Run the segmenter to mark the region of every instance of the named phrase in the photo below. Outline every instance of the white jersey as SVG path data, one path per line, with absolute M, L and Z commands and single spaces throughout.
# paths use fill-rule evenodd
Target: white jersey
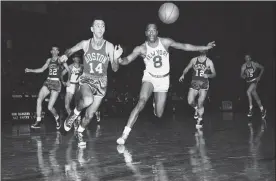
M 145 67 L 145 71 L 149 72 L 150 74 L 157 75 L 165 75 L 169 73 L 170 71 L 169 54 L 162 44 L 160 38 L 158 38 L 158 46 L 155 48 L 150 47 L 148 44 L 148 42 L 144 43 L 146 44 L 146 51 L 147 51 L 146 55 L 144 59 Z
M 79 82 L 79 78 L 81 75 L 83 71 L 83 67 L 81 64 L 77 69 L 73 64 L 72 66 L 71 73 L 70 82 L 73 83 L 77 83 Z

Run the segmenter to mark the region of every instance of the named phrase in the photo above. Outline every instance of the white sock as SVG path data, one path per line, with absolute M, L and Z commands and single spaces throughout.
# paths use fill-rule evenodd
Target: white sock
M 131 130 L 131 128 L 126 126 L 125 127 L 123 133 L 124 134 L 129 135 L 129 134 Z
M 262 112 L 264 108 L 263 107 L 262 105 L 260 108 L 260 109 Z
M 86 129 L 84 128 L 80 125 L 79 124 L 78 131 L 78 132 L 82 132 Z
M 56 121 L 59 119 L 59 115 L 58 115 L 55 117 Z
M 249 106 L 249 109 L 252 110 L 253 106 Z
M 196 106 L 193 108 L 196 110 L 199 108 Z
M 37 117 L 36 119 L 38 122 L 41 121 L 41 117 Z
M 79 112 L 75 107 L 74 112 L 75 113 L 73 114 L 78 115 L 80 114 L 80 110 Z

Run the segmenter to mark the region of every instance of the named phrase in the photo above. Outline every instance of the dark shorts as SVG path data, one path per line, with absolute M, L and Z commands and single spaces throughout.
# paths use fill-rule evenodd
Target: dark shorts
M 107 85 L 107 76 L 97 77 L 92 76 L 88 75 L 81 75 L 79 81 L 80 79 L 79 83 L 80 85 L 87 84 L 91 89 L 93 93 L 93 95 L 101 97 L 104 97 L 106 95 Z
M 59 80 L 55 80 L 47 79 L 46 80 L 43 85 L 44 86 L 45 86 L 50 90 L 48 91 L 53 91 L 51 90 L 58 92 L 62 91 L 61 90 L 61 82 Z
M 208 90 L 209 88 L 209 81 L 207 80 L 192 80 L 191 85 L 190 89 L 191 88 L 195 90 L 199 90 L 197 91 L 202 90 Z
M 258 81 L 256 80 L 254 80 L 250 82 L 246 82 L 246 85 L 247 89 L 253 84 L 255 84 L 257 87 Z

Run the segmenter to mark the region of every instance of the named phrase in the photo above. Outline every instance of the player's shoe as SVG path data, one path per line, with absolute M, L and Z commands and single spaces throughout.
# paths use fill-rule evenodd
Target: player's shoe
M 41 127 L 41 121 L 36 121 L 35 123 L 31 125 L 31 128 L 36 129 L 42 128 Z
M 64 130 L 66 131 L 70 131 L 74 122 L 78 116 L 79 115 L 74 114 L 73 110 L 64 122 Z
M 196 107 L 194 115 L 194 119 L 198 119 L 198 109 Z
M 199 129 L 203 127 L 203 119 L 201 118 L 202 119 L 198 118 L 196 126 L 196 129 Z
M 124 145 L 126 140 L 128 136 L 129 135 L 124 134 L 119 138 L 117 140 L 117 144 L 122 145 Z
M 78 147 L 85 147 L 86 145 L 86 143 L 83 138 L 83 133 L 81 132 L 77 132 L 76 137 L 78 141 Z
M 76 133 L 81 121 L 81 116 L 78 116 L 76 120 L 76 122 L 75 120 L 73 124 L 74 128 L 74 132 Z
M 253 112 L 252 109 L 249 109 L 249 111 L 247 115 L 248 117 L 252 117 L 253 116 Z
M 56 128 L 58 131 L 61 127 L 61 121 L 60 116 L 57 121 L 56 119 Z

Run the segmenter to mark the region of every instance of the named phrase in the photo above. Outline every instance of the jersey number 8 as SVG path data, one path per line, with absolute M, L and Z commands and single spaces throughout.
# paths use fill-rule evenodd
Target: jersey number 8
M 153 58 L 154 66 L 156 68 L 158 68 L 162 67 L 162 57 L 161 56 L 157 56 Z

